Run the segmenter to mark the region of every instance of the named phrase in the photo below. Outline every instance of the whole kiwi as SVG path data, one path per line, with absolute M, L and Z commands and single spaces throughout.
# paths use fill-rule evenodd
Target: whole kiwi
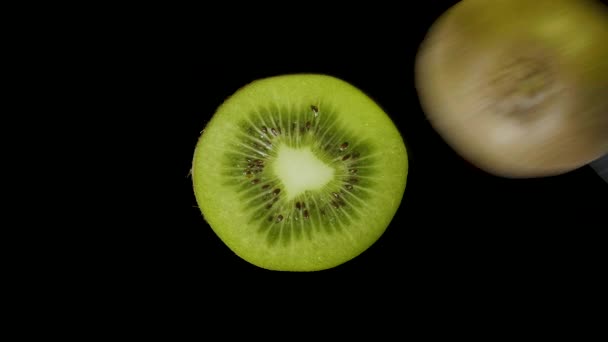
M 423 109 L 434 128 L 454 150 L 480 168 L 495 175 L 513 178 L 550 176 L 565 173 L 587 164 L 608 152 L 608 11 L 606 6 L 597 1 L 585 0 L 463 0 L 450 8 L 437 19 L 422 42 L 416 58 L 415 73 L 416 86 Z

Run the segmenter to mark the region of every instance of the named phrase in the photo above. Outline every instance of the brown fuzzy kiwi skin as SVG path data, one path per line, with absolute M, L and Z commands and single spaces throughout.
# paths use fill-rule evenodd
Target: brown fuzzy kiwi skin
M 558 175 L 576 169 L 608 153 L 608 21 L 608 8 L 597 1 L 575 0 L 464 0 L 445 11 L 430 28 L 418 51 L 415 67 L 415 82 L 422 107 L 431 124 L 446 142 L 460 155 L 485 171 L 503 177 L 522 178 Z M 541 71 L 541 77 L 531 77 L 537 70 Z

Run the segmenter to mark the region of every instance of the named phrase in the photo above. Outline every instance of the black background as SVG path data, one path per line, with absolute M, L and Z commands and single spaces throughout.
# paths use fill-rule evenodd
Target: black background
M 140 209 L 129 224 L 138 235 L 128 245 L 136 250 L 133 269 L 154 269 L 162 279 L 172 278 L 176 286 L 195 287 L 219 276 L 326 277 L 347 274 L 399 277 L 420 286 L 449 282 L 453 284 L 465 279 L 496 279 L 520 283 L 548 276 L 555 280 L 576 278 L 591 283 L 598 273 L 594 270 L 604 252 L 600 244 L 608 185 L 587 166 L 553 178 L 513 180 L 492 176 L 467 163 L 445 144 L 425 119 L 414 88 L 413 65 L 416 52 L 428 28 L 454 1 L 419 1 L 393 5 L 351 4 L 346 8 L 302 2 L 283 7 L 234 4 L 223 7 L 154 9 L 136 14 L 143 20 L 121 38 L 126 48 L 146 51 L 127 61 L 140 103 L 131 113 L 137 113 L 137 131 L 145 135 L 143 168 L 137 179 L 145 179 L 144 189 L 135 198 Z M 271 272 L 251 265 L 234 254 L 223 244 L 206 223 L 197 207 L 188 173 L 198 136 L 215 110 L 229 95 L 253 80 L 276 75 L 303 72 L 328 74 L 350 82 L 371 96 L 391 117 L 404 137 L 409 153 L 409 175 L 403 201 L 391 224 L 379 241 L 357 258 L 333 269 L 312 273 Z

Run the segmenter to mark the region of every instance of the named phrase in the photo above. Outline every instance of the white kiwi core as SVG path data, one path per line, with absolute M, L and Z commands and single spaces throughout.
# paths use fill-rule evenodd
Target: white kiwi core
M 333 179 L 335 170 L 316 157 L 309 147 L 303 147 L 295 149 L 284 145 L 279 148 L 277 157 L 275 161 L 273 170 L 277 178 L 283 183 L 288 201 L 309 190 L 317 190 L 322 188 Z

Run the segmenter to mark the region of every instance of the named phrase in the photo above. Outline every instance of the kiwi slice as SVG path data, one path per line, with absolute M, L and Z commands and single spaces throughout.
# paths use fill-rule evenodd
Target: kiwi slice
M 331 76 L 315 74 L 290 74 L 256 80 L 237 91 L 220 106 L 206 126 L 195 148 L 192 169 L 193 186 L 196 200 L 204 218 L 220 239 L 236 254 L 252 264 L 265 269 L 284 271 L 316 271 L 335 267 L 352 259 L 368 249 L 385 231 L 398 209 L 405 189 L 408 167 L 406 147 L 400 133 L 390 118 L 370 97 L 349 83 Z

